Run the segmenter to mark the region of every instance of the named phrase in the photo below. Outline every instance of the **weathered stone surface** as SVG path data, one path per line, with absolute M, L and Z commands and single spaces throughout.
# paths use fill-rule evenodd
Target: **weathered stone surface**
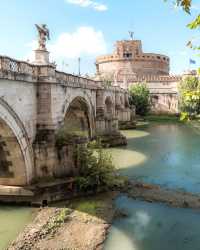
M 181 80 L 182 76 L 173 76 L 169 75 L 170 60 L 168 56 L 150 53 L 144 53 L 142 50 L 142 44 L 140 40 L 124 40 L 116 42 L 116 48 L 113 54 L 97 57 L 96 61 L 97 73 L 97 78 L 102 80 L 111 82 L 115 86 L 119 86 L 122 88 L 126 89 L 131 86 L 129 85 L 145 82 L 150 90 L 151 98 L 151 112 L 156 113 L 178 113 L 178 96 L 177 83 Z M 117 109 L 120 109 L 122 101 L 117 96 L 116 103 Z
M 103 136 L 108 134 L 112 136 L 112 145 L 126 144 L 126 139 L 118 133 L 118 121 L 128 122 L 131 118 L 131 111 L 129 107 L 127 91 L 116 87 L 104 87 L 100 82 L 56 71 L 55 65 L 50 64 L 42 65 L 31 64 L 19 61 L 6 57 L 0 57 L 0 154 L 1 158 L 0 163 L 0 184 L 7 185 L 25 186 L 30 184 L 34 181 L 40 181 L 52 178 L 71 176 L 75 175 L 77 171 L 74 162 L 72 145 L 67 145 L 59 150 L 56 146 L 56 133 L 63 127 L 69 131 L 78 129 L 80 133 L 86 132 L 88 138 L 93 138 L 99 135 Z

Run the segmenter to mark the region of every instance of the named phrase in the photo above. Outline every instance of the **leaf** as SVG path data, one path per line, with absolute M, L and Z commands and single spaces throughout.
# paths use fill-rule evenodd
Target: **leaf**
M 195 19 L 195 20 L 188 24 L 187 27 L 191 29 L 195 29 L 199 27 L 200 25 L 200 15 L 198 15 Z

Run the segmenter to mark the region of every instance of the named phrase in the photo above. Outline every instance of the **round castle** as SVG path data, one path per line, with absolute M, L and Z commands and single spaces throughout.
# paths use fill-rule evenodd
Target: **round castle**
M 150 77 L 159 76 L 169 76 L 169 70 L 170 60 L 168 56 L 152 53 L 143 53 L 142 46 L 142 42 L 139 40 L 125 40 L 121 41 L 116 41 L 116 48 L 113 54 L 97 57 L 96 62 L 97 75 L 100 77 L 117 82 L 129 82 L 134 81 L 139 78 L 144 80 Z

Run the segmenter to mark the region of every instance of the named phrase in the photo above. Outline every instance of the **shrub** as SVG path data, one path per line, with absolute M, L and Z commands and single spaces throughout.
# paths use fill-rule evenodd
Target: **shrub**
M 132 85 L 131 85 L 129 89 L 130 97 L 130 104 L 135 106 L 136 108 L 136 114 L 144 116 L 145 115 L 149 112 L 150 108 L 150 93 L 148 89 L 146 84 L 144 83 L 140 83 Z
M 77 145 L 76 152 L 75 152 L 78 164 L 79 164 L 79 175 L 76 179 L 76 184 L 79 190 L 82 191 L 86 191 L 91 190 L 95 191 L 99 189 L 100 187 L 105 189 L 113 187 L 115 184 L 116 174 L 116 170 L 112 162 L 112 158 L 111 157 L 108 153 L 104 151 L 100 143 L 99 142 L 91 143 L 81 145 Z
M 200 113 L 200 83 L 198 78 L 193 76 L 192 77 L 190 76 L 181 81 L 179 85 L 179 102 L 180 110 L 183 112 L 182 117 L 183 119 L 187 112 L 187 114 L 188 118 L 186 119 L 194 117 Z

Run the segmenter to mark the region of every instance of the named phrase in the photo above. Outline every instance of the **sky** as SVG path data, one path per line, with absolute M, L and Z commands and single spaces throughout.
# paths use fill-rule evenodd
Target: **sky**
M 171 0 L 166 3 L 164 0 L 0 0 L 1 15 L 0 16 L 0 29 L 1 33 L 0 46 L 0 55 L 4 55 L 21 60 L 31 60 L 33 55 L 32 52 L 36 47 L 37 43 L 37 32 L 34 24 L 46 24 L 50 30 L 51 39 L 48 43 L 48 49 L 51 54 L 51 60 L 57 63 L 58 69 L 70 73 L 78 74 L 78 58 L 81 57 L 81 74 L 95 74 L 95 58 L 100 55 L 112 53 L 116 39 L 117 40 L 129 39 L 128 31 L 134 31 L 134 39 L 142 40 L 144 52 L 165 54 L 171 58 L 171 74 L 179 74 L 188 69 L 196 68 L 200 66 L 200 57 L 197 52 L 186 47 L 186 43 L 191 40 L 200 45 L 200 31 L 192 31 L 185 26 L 200 12 L 200 4 L 198 0 L 194 1 L 192 8 L 192 14 L 188 15 L 178 8 L 175 8 Z M 190 58 L 196 61 L 196 65 L 189 65 Z

